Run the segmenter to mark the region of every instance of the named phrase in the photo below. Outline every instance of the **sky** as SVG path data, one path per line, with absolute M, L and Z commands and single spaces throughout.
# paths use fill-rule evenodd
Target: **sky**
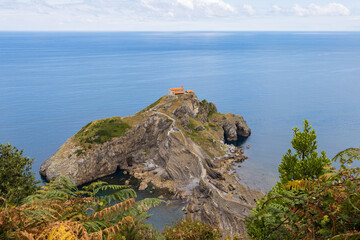
M 360 31 L 360 0 L 336 0 L 332 1 L 322 0 L 0 0 L 0 31 Z

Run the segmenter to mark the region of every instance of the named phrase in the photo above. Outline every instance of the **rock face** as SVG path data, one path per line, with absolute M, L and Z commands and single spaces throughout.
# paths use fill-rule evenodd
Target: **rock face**
M 193 93 L 179 96 L 165 96 L 147 108 L 133 116 L 93 122 L 89 124 L 63 144 L 58 151 L 41 165 L 40 173 L 49 180 L 64 175 L 68 176 L 80 185 L 114 173 L 118 168 L 127 170 L 131 174 L 142 181 L 140 185 L 141 189 L 145 189 L 150 183 L 159 188 L 165 188 L 179 197 L 188 199 L 185 218 L 191 218 L 220 227 L 228 235 L 239 233 L 244 233 L 244 218 L 248 212 L 254 205 L 254 199 L 260 197 L 261 193 L 244 188 L 238 182 L 229 172 L 232 161 L 241 161 L 246 158 L 238 148 L 224 144 L 225 141 L 236 141 L 238 137 L 248 137 L 251 131 L 242 117 L 234 114 L 224 114 L 218 113 L 215 105 L 204 100 L 200 102 Z M 115 137 L 108 137 L 105 142 L 100 142 L 101 137 L 105 130 L 100 131 L 102 124 L 114 124 L 115 119 L 128 127 Z M 105 131 L 109 132 L 110 127 L 106 126 Z M 115 131 L 121 131 L 117 127 Z
M 225 138 L 225 140 L 229 142 L 233 142 L 238 140 L 238 137 L 246 137 L 250 136 L 251 132 L 251 130 L 247 125 L 245 121 L 242 116 L 231 114 L 231 120 L 224 120 L 223 123 L 223 127 Z

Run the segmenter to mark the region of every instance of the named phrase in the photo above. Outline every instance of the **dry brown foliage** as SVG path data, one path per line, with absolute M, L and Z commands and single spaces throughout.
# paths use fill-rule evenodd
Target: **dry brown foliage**
M 126 211 L 132 207 L 135 203 L 135 199 L 131 198 L 131 199 L 121 202 L 110 207 L 109 207 L 97 212 L 94 214 L 94 218 L 98 217 L 99 218 L 110 217 L 117 213 L 121 212 L 122 214 L 125 210 Z
M 135 224 L 133 218 L 129 216 L 125 217 L 117 224 L 99 231 L 91 233 L 88 233 L 84 227 L 80 222 L 70 220 L 64 221 L 60 221 L 63 212 L 69 210 L 68 207 L 75 203 L 71 201 L 50 200 L 43 202 L 34 202 L 31 204 L 26 204 L 17 207 L 8 205 L 7 208 L 2 208 L 0 212 L 0 228 L 11 230 L 12 234 L 9 236 L 17 239 L 32 240 L 73 240 L 77 239 L 84 240 L 103 239 L 104 235 L 108 239 L 114 239 L 117 234 L 123 230 L 123 227 L 128 227 Z M 85 220 L 90 221 L 96 219 L 103 219 L 109 216 L 112 216 L 118 213 L 122 213 L 128 210 L 135 204 L 135 200 L 133 198 L 109 207 L 97 212 L 93 215 L 87 215 Z M 29 216 L 29 211 L 38 209 L 39 207 L 48 210 L 50 214 L 42 216 Z

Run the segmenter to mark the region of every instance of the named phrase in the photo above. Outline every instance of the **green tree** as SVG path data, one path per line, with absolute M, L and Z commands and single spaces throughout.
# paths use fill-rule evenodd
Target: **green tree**
M 37 185 L 39 182 L 35 180 L 34 173 L 30 172 L 32 164 L 34 160 L 27 157 L 22 156 L 24 150 L 19 150 L 8 143 L 7 145 L 0 144 L 0 197 L 7 199 L 7 202 L 14 204 L 19 204 L 24 198 L 33 193 L 38 189 Z
M 334 167 L 330 167 L 328 172 L 316 179 L 306 179 L 290 181 L 284 185 L 278 185 L 270 192 L 257 202 L 257 206 L 252 211 L 247 221 L 247 226 L 248 234 L 254 239 L 266 239 L 270 240 L 285 239 L 322 239 L 335 240 L 346 239 L 351 240 L 360 239 L 360 167 L 350 167 L 355 160 L 360 160 L 360 148 L 350 148 L 341 152 L 334 157 L 332 161 L 341 163 L 341 167 L 337 171 Z
M 303 120 L 304 125 L 302 133 L 296 126 L 293 130 L 294 132 L 294 136 L 291 142 L 292 146 L 295 151 L 294 155 L 290 149 L 289 149 L 287 153 L 283 156 L 281 164 L 279 166 L 278 170 L 280 174 L 280 179 L 282 184 L 285 184 L 289 181 L 311 178 L 311 179 L 315 179 L 324 174 L 326 171 L 325 167 L 331 164 L 331 160 L 326 157 L 326 154 L 323 150 L 319 156 L 317 150 L 317 144 L 315 130 L 310 127 L 308 120 Z

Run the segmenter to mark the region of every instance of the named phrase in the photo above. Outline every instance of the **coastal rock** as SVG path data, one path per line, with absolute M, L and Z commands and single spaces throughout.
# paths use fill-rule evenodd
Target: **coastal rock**
M 115 173 L 120 168 L 141 181 L 139 189 L 144 190 L 150 185 L 167 190 L 176 198 L 185 199 L 190 202 L 186 208 L 186 216 L 219 227 L 227 234 L 244 233 L 245 226 L 243 219 L 253 205 L 253 200 L 261 196 L 261 193 L 242 187 L 229 172 L 234 161 L 242 161 L 246 158 L 239 149 L 234 146 L 223 144 L 227 141 L 236 141 L 238 137 L 248 137 L 251 132 L 243 118 L 239 115 L 218 113 L 215 105 L 204 100 L 200 102 L 194 94 L 185 94 L 177 96 L 164 96 L 156 102 L 133 116 L 123 118 L 119 117 L 97 120 L 90 123 L 69 139 L 49 158 L 41 165 L 40 172 L 48 180 L 61 176 L 69 176 L 78 185 L 93 181 L 101 177 Z M 100 135 L 107 133 L 108 129 L 114 129 L 114 135 Z M 107 130 L 101 132 L 102 127 Z
M 247 125 L 245 121 L 242 116 L 237 115 L 236 118 L 235 123 L 237 131 L 237 135 L 243 137 L 249 137 L 251 134 L 251 130 Z
M 144 190 L 148 187 L 148 183 L 146 181 L 142 181 L 144 182 L 141 182 L 139 188 L 137 188 L 141 191 Z
M 231 122 L 226 120 L 225 122 L 224 120 L 223 126 L 225 137 L 227 142 L 236 141 L 237 139 L 237 130 L 236 125 L 232 124 Z
M 233 114 L 226 114 L 230 116 L 229 117 L 228 119 L 223 121 L 222 125 L 224 132 L 225 136 L 225 140 L 228 142 L 233 142 L 237 141 L 239 137 L 249 137 L 251 134 L 251 130 L 247 125 L 245 121 L 242 116 Z

